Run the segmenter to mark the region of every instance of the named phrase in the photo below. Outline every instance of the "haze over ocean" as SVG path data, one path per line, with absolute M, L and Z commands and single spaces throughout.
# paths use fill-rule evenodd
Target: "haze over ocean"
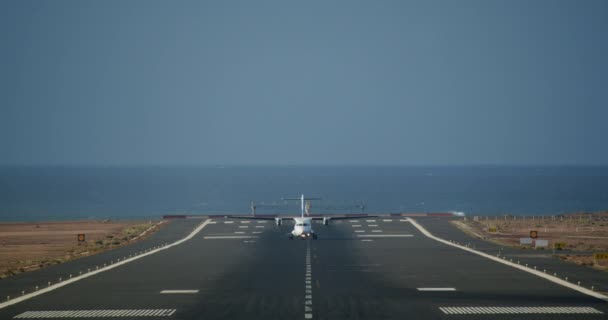
M 599 211 L 608 209 L 608 167 L 394 167 L 145 167 L 24 167 L 2 166 L 0 172 L 0 221 L 16 221 L 114 218 L 119 219 L 157 217 L 163 214 L 178 213 L 235 213 L 248 214 L 250 201 L 282 204 L 281 197 L 290 197 L 302 194 L 324 198 L 320 203 L 313 203 L 313 212 L 361 212 L 356 208 L 335 208 L 363 201 L 367 205 L 366 212 L 417 212 L 464 211 L 467 215 L 480 214 L 553 214 L 583 211 Z M 258 213 L 298 213 L 297 205 L 291 203 L 287 208 L 271 209 L 259 208 Z
M 608 0 L 588 0 L 581 2 L 562 0 L 509 1 L 476 0 L 346 1 L 140 1 L 6 0 L 0 3 L 0 221 L 145 217 L 174 213 L 248 213 L 250 200 L 273 202 L 284 196 L 310 195 L 324 197 L 321 206 L 365 201 L 368 212 L 429 211 L 463 211 L 469 214 L 547 214 L 608 209 L 608 149 L 606 145 L 608 50 Z M 296 206 L 284 210 L 297 212 Z

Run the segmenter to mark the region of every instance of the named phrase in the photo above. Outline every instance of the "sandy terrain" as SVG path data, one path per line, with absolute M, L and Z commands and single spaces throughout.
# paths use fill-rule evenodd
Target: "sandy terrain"
M 138 239 L 138 236 L 145 232 L 144 237 L 150 235 L 159 228 L 158 224 L 147 221 L 65 221 L 67 222 L 21 223 L 0 223 L 0 279 L 14 274 L 38 269 L 50 265 L 55 264 L 117 247 Z M 76 236 L 83 232 L 86 236 L 86 242 L 79 243 Z
M 533 230 L 538 232 L 538 239 L 545 239 L 549 241 L 549 247 L 543 250 L 554 250 L 554 243 L 564 243 L 564 249 L 570 250 L 568 254 L 562 254 L 562 249 L 558 247 L 555 251 L 561 259 L 584 265 L 589 265 L 601 269 L 608 270 L 608 261 L 594 261 L 592 256 L 593 252 L 608 252 L 608 213 L 600 213 L 588 214 L 579 213 L 554 216 L 500 217 L 468 217 L 463 221 L 453 221 L 458 227 L 471 234 L 502 245 L 527 248 L 532 246 L 520 245 L 520 238 L 527 238 Z

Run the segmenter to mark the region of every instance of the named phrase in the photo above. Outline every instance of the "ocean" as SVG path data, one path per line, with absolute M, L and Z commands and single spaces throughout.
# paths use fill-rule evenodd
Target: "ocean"
M 282 201 L 282 197 L 296 197 L 302 194 L 323 199 L 312 203 L 312 213 L 439 212 L 460 211 L 470 215 L 545 215 L 576 212 L 608 211 L 608 167 L 506 167 L 484 166 L 456 167 L 205 167 L 186 166 L 180 167 L 147 166 L 143 167 L 41 167 L 1 166 L 0 171 L 0 221 L 38 221 L 43 220 L 155 218 L 165 214 L 249 214 L 251 201 L 255 201 L 258 213 L 299 213 L 297 201 Z

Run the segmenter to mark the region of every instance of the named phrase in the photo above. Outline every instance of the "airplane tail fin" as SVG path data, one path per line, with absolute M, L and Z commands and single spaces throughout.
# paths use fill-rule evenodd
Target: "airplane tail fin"
M 306 212 L 307 215 L 308 214 L 305 201 L 312 200 L 321 200 L 321 198 L 305 198 L 303 194 L 300 194 L 302 195 L 298 198 L 282 198 L 282 200 L 300 200 L 301 206 L 301 217 L 304 218 Z

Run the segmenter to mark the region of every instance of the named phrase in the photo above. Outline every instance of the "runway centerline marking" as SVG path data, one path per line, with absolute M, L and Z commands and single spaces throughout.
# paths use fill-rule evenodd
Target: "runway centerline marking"
M 368 227 L 378 227 L 378 225 L 374 224 L 372 225 L 368 225 Z
M 381 230 L 372 230 L 372 232 L 384 232 Z
M 599 299 L 604 301 L 608 301 L 608 296 L 602 294 L 575 284 L 566 281 L 559 278 L 534 269 L 499 258 L 477 250 L 453 243 L 441 238 L 435 236 L 418 223 L 413 219 L 409 218 L 411 224 L 419 230 L 424 235 L 429 238 L 447 245 L 458 248 L 462 250 L 470 252 L 483 257 L 512 267 L 529 273 L 545 279 L 557 284 L 564 286 L 582 293 Z
M 164 294 L 192 294 L 197 293 L 200 291 L 198 290 L 163 290 L 159 293 Z
M 456 289 L 454 288 L 417 288 L 418 291 L 456 291 Z
M 304 315 L 304 319 L 313 319 L 312 306 L 313 302 L 312 301 L 312 289 L 311 285 L 312 277 L 311 256 L 310 251 L 310 243 L 307 243 L 307 247 L 305 261 L 306 272 L 305 275 L 305 288 Z
M 210 223 L 212 219 L 207 219 L 197 227 L 189 234 L 185 237 L 172 243 L 135 256 L 96 270 L 79 275 L 34 292 L 29 293 L 14 299 L 0 303 L 0 309 L 10 306 L 29 299 L 60 288 L 67 285 L 92 276 L 115 268 L 128 263 L 173 247 L 183 243 L 191 239 Z
M 352 225 L 352 227 L 361 227 L 361 225 Z

